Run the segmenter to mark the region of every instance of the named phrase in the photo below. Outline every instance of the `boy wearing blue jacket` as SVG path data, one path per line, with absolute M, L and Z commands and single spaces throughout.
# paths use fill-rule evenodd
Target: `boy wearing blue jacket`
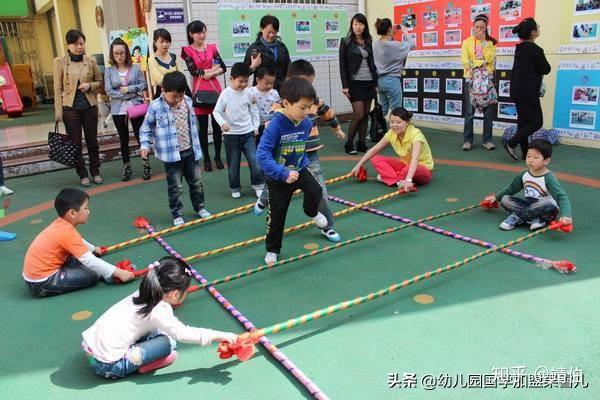
M 282 246 L 282 240 L 287 212 L 292 195 L 295 190 L 300 189 L 304 192 L 303 208 L 306 215 L 312 218 L 316 225 L 320 228 L 327 227 L 327 218 L 317 210 L 322 196 L 322 189 L 318 182 L 307 167 L 309 162 L 306 152 L 306 144 L 312 128 L 312 122 L 308 117 L 316 95 L 315 90 L 309 82 L 301 78 L 291 78 L 284 82 L 280 90 L 280 95 L 283 101 L 283 109 L 277 111 L 262 136 L 257 152 L 257 158 L 260 167 L 266 176 L 266 182 L 269 193 L 265 264 L 272 264 L 276 262 Z

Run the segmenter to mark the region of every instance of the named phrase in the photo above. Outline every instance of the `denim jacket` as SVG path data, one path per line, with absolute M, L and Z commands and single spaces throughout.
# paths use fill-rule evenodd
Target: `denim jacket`
M 112 66 L 106 69 L 105 74 L 105 90 L 107 95 L 110 96 L 111 102 L 111 114 L 115 115 L 119 113 L 121 107 L 121 103 L 125 100 L 130 100 L 133 105 L 141 104 L 144 100 L 141 92 L 147 88 L 146 80 L 138 64 L 132 64 L 129 71 L 128 86 L 128 92 L 124 94 L 120 92 L 121 82 L 118 70 L 116 66 Z
M 179 148 L 179 144 L 174 116 L 171 111 L 171 107 L 164 100 L 162 95 L 150 103 L 149 107 L 142 126 L 140 129 L 140 149 L 149 149 L 153 143 L 156 157 L 163 162 L 176 162 L 181 160 Z M 188 108 L 189 128 L 195 160 L 199 160 L 203 157 L 199 142 L 197 121 L 194 111 L 192 101 L 187 95 L 184 98 Z

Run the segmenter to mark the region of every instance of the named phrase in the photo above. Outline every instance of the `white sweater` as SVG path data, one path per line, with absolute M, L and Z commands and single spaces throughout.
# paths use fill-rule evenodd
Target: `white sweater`
M 100 361 L 110 363 L 117 361 L 125 355 L 130 346 L 134 344 L 142 337 L 158 329 L 165 332 L 168 336 L 177 341 L 199 344 L 203 346 L 207 346 L 218 337 L 219 332 L 214 330 L 186 326 L 174 316 L 172 306 L 164 301 L 159 302 L 147 317 L 143 317 L 136 312 L 144 305 L 134 305 L 133 297 L 139 295 L 137 291 L 107 310 L 92 326 L 82 333 L 85 344 L 92 352 L 94 357 Z
M 222 91 L 220 95 L 213 111 L 213 115 L 218 124 L 221 126 L 226 123 L 230 126 L 230 130 L 222 134 L 231 134 L 240 135 L 252 132 L 259 127 L 260 121 L 259 110 L 253 95 L 251 93 L 249 88 L 244 89 L 243 91 L 235 90 L 229 87 Z

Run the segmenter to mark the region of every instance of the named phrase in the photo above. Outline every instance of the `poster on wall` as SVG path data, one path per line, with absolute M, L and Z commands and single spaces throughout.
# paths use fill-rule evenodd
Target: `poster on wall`
M 289 51 L 292 59 L 303 58 L 311 61 L 337 58 L 341 38 L 345 36 L 348 30 L 348 16 L 347 11 L 339 6 L 312 4 L 274 4 L 252 3 L 218 3 L 219 47 L 220 53 L 227 64 L 242 61 L 248 48 L 256 39 L 256 35 L 260 31 L 259 22 L 264 15 L 275 15 L 280 21 L 280 27 L 279 36 Z
M 600 36 L 599 32 L 600 24 L 600 0 L 567 0 L 556 3 L 565 23 L 560 25 L 560 44 L 558 52 L 564 54 L 600 53 Z
M 460 54 L 462 41 L 471 36 L 472 25 L 476 16 L 482 14 L 488 16 L 490 34 L 498 40 L 497 49 L 497 54 L 513 54 L 515 45 L 520 41 L 511 29 L 524 18 L 534 16 L 535 10 L 535 0 L 481 0 L 449 1 L 432 0 L 428 1 L 416 0 L 397 0 L 394 9 L 394 24 L 404 24 L 416 38 L 416 49 L 411 52 L 411 56 L 452 56 Z M 395 40 L 402 40 L 402 32 L 398 32 Z
M 553 126 L 559 130 L 561 136 L 591 140 L 600 140 L 600 104 L 599 100 L 600 92 L 600 62 L 563 62 L 558 66 Z
M 110 31 L 109 36 L 109 45 L 117 38 L 123 39 L 127 44 L 131 53 L 132 62 L 136 64 L 140 64 L 141 69 L 145 72 L 147 67 L 148 47 L 148 37 L 145 28 L 135 28 L 127 30 L 120 30 Z

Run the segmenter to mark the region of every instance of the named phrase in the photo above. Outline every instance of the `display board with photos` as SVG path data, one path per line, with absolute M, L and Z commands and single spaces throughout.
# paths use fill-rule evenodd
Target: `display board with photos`
M 219 51 L 224 60 L 229 63 L 242 61 L 250 44 L 254 42 L 260 29 L 259 23 L 261 18 L 266 15 L 276 16 L 280 22 L 279 36 L 288 49 L 292 59 L 297 58 L 302 58 L 313 61 L 324 59 L 334 59 L 338 57 L 340 41 L 348 33 L 348 12 L 339 6 L 311 4 L 273 4 L 251 3 L 218 3 L 219 41 Z
M 468 89 L 464 80 L 462 69 L 450 69 L 408 68 L 403 71 L 402 83 L 403 87 L 403 105 L 407 110 L 417 113 L 460 118 L 464 118 L 464 92 Z M 494 107 L 494 121 L 509 123 L 516 123 L 517 116 L 516 107 L 510 96 L 510 80 L 511 70 L 498 70 L 495 74 L 494 83 L 498 92 L 498 105 Z M 475 118 L 483 118 L 483 114 L 476 111 Z
M 560 28 L 561 45 L 559 47 L 559 53 L 567 54 L 570 53 L 600 53 L 600 0 L 564 0 L 556 4 L 563 19 Z
M 561 136 L 592 140 L 600 140 L 600 123 L 598 119 L 600 115 L 600 105 L 599 101 L 600 89 L 600 62 L 563 62 L 558 65 L 553 127 L 559 129 Z
M 410 56 L 437 56 L 456 55 L 460 53 L 462 42 L 471 35 L 474 18 L 480 14 L 486 14 L 489 19 L 488 27 L 490 35 L 498 39 L 497 50 L 498 54 L 513 54 L 515 45 L 519 42 L 518 37 L 511 31 L 523 18 L 535 16 L 535 0 L 469 0 L 459 1 L 417 0 L 397 0 L 394 9 L 394 24 L 401 24 L 406 25 L 410 34 L 416 42 L 416 48 Z M 408 40 L 402 32 L 398 30 L 395 40 Z

